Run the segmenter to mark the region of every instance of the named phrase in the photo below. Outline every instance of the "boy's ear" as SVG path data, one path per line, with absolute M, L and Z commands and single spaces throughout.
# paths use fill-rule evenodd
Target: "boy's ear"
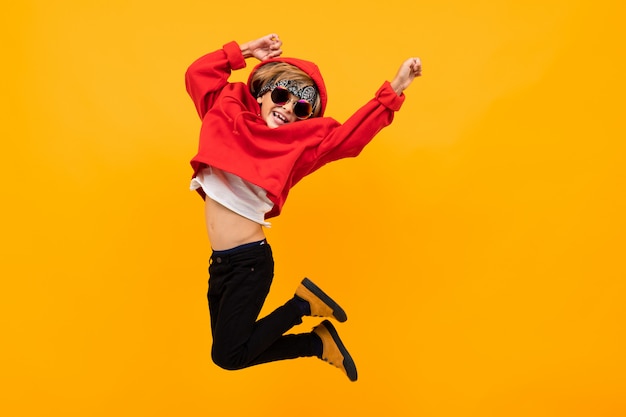
M 257 101 L 260 105 L 262 102 L 262 97 L 257 97 Z

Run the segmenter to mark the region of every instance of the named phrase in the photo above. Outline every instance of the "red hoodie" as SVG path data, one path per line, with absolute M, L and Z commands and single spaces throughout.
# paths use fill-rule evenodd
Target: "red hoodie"
M 373 98 L 342 124 L 329 117 L 317 117 L 284 125 L 272 130 L 260 116 L 260 106 L 245 83 L 228 83 L 231 71 L 243 68 L 247 65 L 237 43 L 231 41 L 221 49 L 203 56 L 190 65 L 186 73 L 186 87 L 202 120 L 198 152 L 191 162 L 195 176 L 206 164 L 232 173 L 266 190 L 268 198 L 274 203 L 273 209 L 266 215 L 266 219 L 279 215 L 291 188 L 304 177 L 330 162 L 344 158 L 357 156 L 381 129 L 392 122 L 395 111 L 399 110 L 404 100 L 404 95 L 398 96 L 388 82 L 384 83 Z M 296 66 L 308 74 L 316 84 L 320 95 L 322 115 L 326 106 L 327 94 L 323 80 L 317 66 L 311 62 L 292 58 L 274 58 L 260 63 L 254 68 L 250 76 L 261 66 L 271 62 L 285 62 Z M 199 192 L 204 196 L 200 187 Z

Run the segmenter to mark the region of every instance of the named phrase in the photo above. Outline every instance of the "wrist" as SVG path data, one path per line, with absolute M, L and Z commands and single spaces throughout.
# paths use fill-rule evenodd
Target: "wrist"
M 245 42 L 247 43 L 241 44 L 240 45 L 240 49 L 242 54 L 244 58 L 249 58 L 253 56 L 249 47 L 249 43 Z
M 404 88 L 401 82 L 396 79 L 390 82 L 390 84 L 391 88 L 395 91 L 398 96 L 401 96 L 404 90 Z

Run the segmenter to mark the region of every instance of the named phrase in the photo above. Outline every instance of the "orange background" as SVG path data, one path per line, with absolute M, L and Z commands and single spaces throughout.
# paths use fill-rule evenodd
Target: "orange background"
M 208 416 L 220 415 L 304 416 L 613 416 L 626 415 L 624 212 L 625 205 L 624 3 L 620 1 L 445 1 L 437 2 L 392 1 L 364 7 L 361 2 L 319 1 L 313 4 L 191 1 L 27 1 L 4 6 L 0 32 L 2 43 L 2 210 L 0 414 L 7 416 Z M 331 96 L 327 113 L 342 121 L 373 94 L 383 80 L 392 78 L 403 59 L 416 54 L 424 61 L 424 75 L 406 91 L 407 101 L 393 123 L 357 159 L 335 162 L 299 184 L 268 235 L 275 252 L 277 274 L 265 313 L 289 298 L 302 276 L 310 276 L 344 305 L 350 319 L 337 327 L 358 364 L 359 382 L 351 383 L 336 370 L 315 359 L 281 362 L 234 372 L 223 371 L 210 363 L 209 321 L 205 298 L 209 245 L 205 236 L 201 200 L 187 188 L 200 123 L 184 88 L 183 72 L 195 58 L 231 40 L 243 42 L 275 31 L 283 38 L 285 55 L 315 60 L 322 69 Z M 307 331 L 319 321 L 307 319 L 300 330 Z M 244 80 L 249 68 L 234 77 Z

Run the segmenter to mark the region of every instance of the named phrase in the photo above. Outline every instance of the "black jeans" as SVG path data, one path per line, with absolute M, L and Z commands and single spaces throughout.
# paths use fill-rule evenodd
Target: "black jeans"
M 314 355 L 314 337 L 311 333 L 283 335 L 288 330 L 302 322 L 302 314 L 294 300 L 290 300 L 262 319 L 257 319 L 270 289 L 274 273 L 274 262 L 270 245 L 264 241 L 245 245 L 226 251 L 214 251 L 210 259 L 209 274 L 208 302 L 211 318 L 211 328 L 213 337 L 212 356 L 213 362 L 224 369 L 235 370 L 258 364 L 274 361 Z

